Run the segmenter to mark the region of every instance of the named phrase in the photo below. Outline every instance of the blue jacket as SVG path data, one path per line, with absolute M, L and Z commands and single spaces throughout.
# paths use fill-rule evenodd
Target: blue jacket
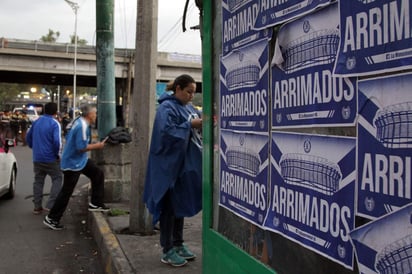
M 156 223 L 159 219 L 161 207 L 161 200 L 167 191 L 170 190 L 174 210 L 176 217 L 190 217 L 195 215 L 201 210 L 202 204 L 202 160 L 201 141 L 200 136 L 197 130 L 191 128 L 191 119 L 199 117 L 199 113 L 191 104 L 183 105 L 173 96 L 165 93 L 159 99 L 160 104 L 157 110 L 153 128 L 147 168 L 144 191 L 144 201 L 148 209 L 153 215 L 153 222 Z
M 85 166 L 88 160 L 88 155 L 86 151 L 83 151 L 87 146 L 90 142 L 91 138 L 91 130 L 89 125 L 86 120 L 81 117 L 81 118 L 74 120 L 73 124 L 70 130 L 66 136 L 66 141 L 62 156 L 61 163 L 61 169 L 64 170 L 78 171 L 82 170 Z
M 32 148 L 32 152 L 33 162 L 50 163 L 55 161 L 60 158 L 60 154 L 62 145 L 61 138 L 61 127 L 59 122 L 50 115 L 45 114 L 41 116 L 35 121 L 33 123 L 26 135 L 26 141 L 29 147 Z

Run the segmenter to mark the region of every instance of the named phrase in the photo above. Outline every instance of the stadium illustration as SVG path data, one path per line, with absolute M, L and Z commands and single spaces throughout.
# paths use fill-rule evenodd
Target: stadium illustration
M 324 194 L 331 196 L 339 190 L 339 184 L 342 179 L 342 174 L 338 165 L 322 157 L 298 153 L 288 153 L 281 156 L 280 163 L 281 175 L 286 183 L 300 186 L 311 189 Z
M 256 177 L 260 170 L 261 163 L 261 159 L 258 153 L 251 150 L 245 147 L 237 146 L 232 146 L 227 148 L 225 155 L 226 155 L 226 161 L 229 169 L 239 171 L 250 175 Z
M 268 152 L 267 148 L 268 142 L 268 136 L 264 134 L 255 134 L 223 130 L 221 136 L 221 147 L 220 152 L 222 159 L 226 164 L 227 168 L 233 171 L 239 172 L 254 177 L 260 176 L 267 167 L 269 162 L 268 157 Z
M 222 82 L 230 92 L 231 91 L 242 88 L 255 87 L 267 73 L 268 69 L 268 40 L 264 38 L 233 51 L 227 55 L 221 58 L 221 65 L 220 78 Z
M 381 274 L 401 274 L 399 273 L 407 274 L 412 273 L 412 235 L 408 235 L 394 242 L 387 245 L 377 254 L 375 264 L 375 269 Z
M 412 101 L 401 103 L 390 105 L 380 109 L 376 114 L 373 122 L 376 128 L 376 139 L 382 143 L 384 147 L 391 148 L 412 148 Z
M 339 29 L 324 29 L 308 33 L 308 34 L 290 42 L 284 46 L 281 46 L 281 50 L 284 61 L 282 65 L 283 70 L 288 74 L 297 71 L 310 67 L 325 64 L 329 64 L 334 62 L 339 44 Z
M 225 76 L 226 81 L 226 85 L 229 90 L 233 90 L 238 88 L 243 87 L 255 86 L 258 82 L 260 80 L 261 66 L 259 62 L 259 58 L 253 53 L 246 54 L 240 51 L 233 52 L 232 58 L 228 58 L 225 64 L 227 70 Z

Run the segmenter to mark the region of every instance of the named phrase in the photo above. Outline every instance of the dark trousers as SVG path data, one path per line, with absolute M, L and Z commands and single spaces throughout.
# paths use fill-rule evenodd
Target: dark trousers
M 160 227 L 160 243 L 163 249 L 163 253 L 167 252 L 175 246 L 182 246 L 183 242 L 183 236 L 184 218 L 177 218 L 174 213 L 173 206 L 171 200 L 169 190 L 165 195 L 162 200 L 162 209 L 160 215 L 159 221 Z
M 45 181 L 46 176 L 50 176 L 52 185 L 51 183 L 50 194 L 48 200 L 46 204 L 46 208 L 50 209 L 52 208 L 57 197 L 60 192 L 62 185 L 62 173 L 60 169 L 60 162 L 56 160 L 56 161 L 48 163 L 37 162 L 33 162 L 34 179 L 33 186 L 33 202 L 35 208 L 42 208 L 43 202 L 43 192 Z
M 73 193 L 75 187 L 81 174 L 83 174 L 88 177 L 91 181 L 91 203 L 95 205 L 99 206 L 103 204 L 104 194 L 104 173 L 92 160 L 88 159 L 86 166 L 82 170 L 78 171 L 63 171 L 64 176 L 63 181 L 63 186 L 56 200 L 54 205 L 50 211 L 48 217 L 54 220 L 59 221 L 63 215 L 66 209 L 69 202 L 70 198 Z

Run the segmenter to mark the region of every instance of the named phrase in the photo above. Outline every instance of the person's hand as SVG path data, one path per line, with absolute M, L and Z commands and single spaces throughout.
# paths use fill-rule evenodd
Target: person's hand
M 96 143 L 97 147 L 97 149 L 101 149 L 104 148 L 105 142 L 106 141 L 103 141 Z
M 202 127 L 202 119 L 200 118 L 196 118 L 191 120 L 191 124 L 192 128 L 194 128 L 201 129 Z
M 106 140 L 107 142 L 108 137 L 106 137 L 106 138 L 99 142 L 94 143 L 88 146 L 88 150 L 90 150 L 103 149 L 105 145 Z
M 104 146 L 109 137 L 107 137 L 105 138 L 97 144 L 99 144 L 99 149 L 105 148 L 104 147 Z

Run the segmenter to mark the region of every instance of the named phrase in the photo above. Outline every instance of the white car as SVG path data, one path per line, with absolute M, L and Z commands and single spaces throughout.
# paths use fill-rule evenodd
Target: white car
M 15 157 L 13 153 L 9 149 L 10 146 L 14 146 L 13 140 L 7 140 L 4 142 L 0 140 L 0 197 L 3 196 L 7 199 L 11 199 L 14 198 L 16 186 L 17 166 L 17 162 Z
M 39 116 L 36 109 L 32 107 L 25 108 L 17 107 L 15 109 L 14 107 L 13 113 L 17 111 L 21 112 L 25 112 L 30 121 L 33 122 L 39 118 Z

